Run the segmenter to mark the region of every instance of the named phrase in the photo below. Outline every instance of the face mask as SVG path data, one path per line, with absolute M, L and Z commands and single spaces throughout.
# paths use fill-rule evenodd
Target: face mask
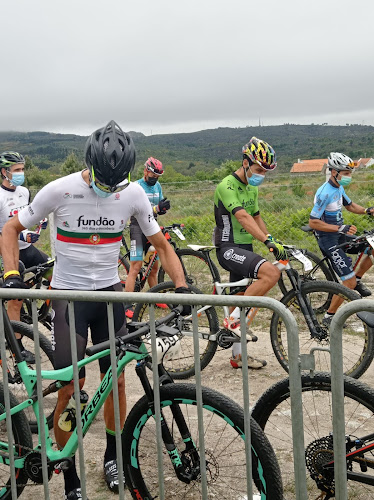
M 265 179 L 265 175 L 263 175 L 250 172 L 252 173 L 251 177 L 248 177 L 246 173 L 247 183 L 252 186 L 257 186 L 261 184 L 264 180 Z
M 149 177 L 146 179 L 146 183 L 150 186 L 154 186 L 157 183 L 158 179 L 154 177 Z
M 24 173 L 13 173 L 12 175 L 12 179 L 8 179 L 10 183 L 14 186 L 19 186 L 23 184 L 25 179 L 25 177 Z
M 347 186 L 351 183 L 352 179 L 350 176 L 345 176 L 343 175 L 338 181 L 339 185 L 343 186 Z
M 100 197 L 102 198 L 106 198 L 112 195 L 114 193 L 108 193 L 104 192 L 98 188 L 94 182 L 92 180 L 91 185 L 91 186 L 96 194 Z

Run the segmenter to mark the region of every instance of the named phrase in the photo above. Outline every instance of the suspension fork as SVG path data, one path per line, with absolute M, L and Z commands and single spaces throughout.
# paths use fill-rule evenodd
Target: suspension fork
M 170 407 L 173 417 L 173 424 L 175 422 L 185 445 L 185 449 L 180 453 L 174 441 L 172 433 L 161 409 L 160 408 L 161 418 L 161 433 L 163 442 L 169 456 L 178 479 L 187 484 L 196 477 L 196 467 L 198 467 L 200 462 L 200 458 L 183 414 L 178 404 L 173 403 Z M 142 360 L 137 364 L 135 369 L 147 397 L 149 406 L 153 414 L 155 414 L 154 401 L 154 393 L 146 373 L 146 361 Z M 161 385 L 174 383 L 170 376 L 161 363 L 158 367 Z M 193 462 L 194 470 L 187 470 L 186 467 L 190 465 L 183 460 L 183 456 L 187 451 Z

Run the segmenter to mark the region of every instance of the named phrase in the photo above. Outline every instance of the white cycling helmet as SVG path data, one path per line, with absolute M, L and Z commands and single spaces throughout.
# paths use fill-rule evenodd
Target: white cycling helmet
M 352 171 L 354 167 L 354 163 L 352 159 L 346 155 L 342 153 L 335 152 L 331 152 L 328 158 L 328 166 L 330 170 L 336 170 L 337 172 L 344 171 Z

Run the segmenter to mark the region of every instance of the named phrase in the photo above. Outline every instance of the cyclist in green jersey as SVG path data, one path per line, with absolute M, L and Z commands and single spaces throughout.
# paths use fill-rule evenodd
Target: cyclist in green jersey
M 217 247 L 217 257 L 220 264 L 223 268 L 230 272 L 230 281 L 237 281 L 247 277 L 257 278 L 247 289 L 244 295 L 253 296 L 263 296 L 276 284 L 280 276 L 280 271 L 270 262 L 261 256 L 253 252 L 252 242 L 254 238 L 264 243 L 277 259 L 286 258 L 286 253 L 281 243 L 273 238 L 268 232 L 265 223 L 260 214 L 258 202 L 258 187 L 264 179 L 266 172 L 275 169 L 277 164 L 274 149 L 264 141 L 254 137 L 242 148 L 243 156 L 242 166 L 232 174 L 223 179 L 217 187 L 214 198 L 216 227 L 214 234 L 214 242 Z M 240 309 L 236 307 L 224 321 L 225 328 L 240 336 Z M 235 342 L 230 363 L 235 368 L 242 367 L 241 344 Z M 248 356 L 248 367 L 258 369 L 266 366 L 266 361 Z

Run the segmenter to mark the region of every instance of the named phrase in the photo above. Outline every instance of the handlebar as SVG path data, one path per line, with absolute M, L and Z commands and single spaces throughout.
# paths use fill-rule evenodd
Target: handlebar
M 115 339 L 116 348 L 123 344 L 129 344 L 131 341 L 139 339 L 139 337 L 148 334 L 150 331 L 150 325 L 149 323 L 139 328 L 134 332 Z M 155 321 L 155 328 L 157 331 L 157 327 L 166 323 L 178 316 L 182 313 L 183 306 L 177 306 L 166 316 Z M 108 339 L 107 341 L 97 344 L 86 349 L 86 354 L 89 356 L 96 354 L 102 351 L 110 348 L 110 342 Z

